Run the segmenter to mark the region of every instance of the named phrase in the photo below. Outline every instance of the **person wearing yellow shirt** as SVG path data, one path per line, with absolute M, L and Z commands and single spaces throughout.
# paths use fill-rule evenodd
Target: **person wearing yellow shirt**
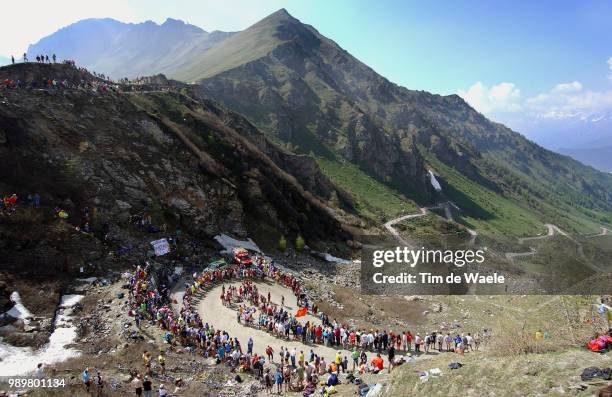
M 149 375 L 151 374 L 151 366 L 150 362 L 151 360 L 151 356 L 149 352 L 145 350 L 143 353 L 142 357 L 145 371 L 146 374 Z
M 160 353 L 158 357 L 158 363 L 160 367 L 160 373 L 163 375 L 165 375 L 165 359 L 163 355 L 163 351 L 160 350 Z
M 536 341 L 540 341 L 543 340 L 544 336 L 541 330 L 539 330 L 535 332 L 535 339 Z

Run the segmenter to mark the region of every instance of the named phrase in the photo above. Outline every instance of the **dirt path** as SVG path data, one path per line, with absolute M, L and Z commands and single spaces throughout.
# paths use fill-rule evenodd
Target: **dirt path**
M 268 344 L 274 349 L 274 362 L 278 363 L 278 353 L 281 347 L 285 347 L 291 349 L 295 347 L 298 353 L 302 350 L 306 356 L 311 349 L 317 354 L 324 358 L 328 364 L 334 359 L 337 349 L 320 345 L 303 344 L 297 341 L 289 341 L 275 337 L 266 332 L 237 322 L 236 311 L 221 304 L 220 296 L 223 286 L 219 285 L 201 295 L 199 300 L 196 304 L 203 321 L 211 323 L 216 329 L 225 330 L 233 337 L 238 337 L 245 349 L 249 337 L 253 337 L 254 345 L 254 351 L 259 354 L 263 354 Z M 255 282 L 261 293 L 265 295 L 270 292 L 273 303 L 280 304 L 281 296 L 285 295 L 285 308 L 291 312 L 296 312 L 295 298 L 291 290 L 275 283 Z M 351 366 L 350 350 L 341 349 L 343 358 L 346 355 L 349 359 L 349 370 Z M 311 320 L 318 324 L 319 320 L 310 315 L 302 317 L 303 321 Z M 226 287 L 230 285 L 240 285 L 239 281 L 226 283 Z M 375 356 L 373 352 L 367 352 L 369 361 Z M 386 365 L 388 365 L 387 358 L 383 356 Z M 396 356 L 402 356 L 399 352 Z M 254 316 L 257 318 L 259 313 Z
M 419 213 L 409 214 L 390 220 L 384 224 L 385 229 L 387 229 L 391 235 L 397 239 L 399 243 L 411 248 L 412 246 L 408 241 L 404 239 L 394 227 L 395 224 L 408 220 L 420 217 L 427 215 L 430 210 L 439 209 L 444 210 L 445 218 L 450 221 L 453 221 L 451 207 L 460 210 L 458 206 L 452 202 L 446 202 L 427 207 L 421 207 Z M 478 234 L 475 230 L 465 227 L 466 231 L 470 234 L 470 244 L 474 244 L 476 238 Z
M 427 208 L 420 208 L 420 213 L 412 214 L 405 215 L 391 220 L 385 223 L 384 226 L 391 234 L 393 236 L 402 244 L 411 248 L 411 244 L 401 236 L 397 230 L 392 226 L 403 221 L 420 217 L 427 215 L 428 211 Z
M 516 258 L 530 256 L 535 255 L 537 252 L 536 248 L 530 247 L 530 251 L 524 252 L 506 252 L 505 255 L 506 259 L 507 259 L 511 261 L 515 259 Z
M 609 234 L 611 230 L 605 227 L 602 226 L 600 227 L 601 231 L 600 233 L 588 236 L 588 238 L 598 237 L 601 236 L 605 236 Z
M 528 237 L 518 238 L 519 245 L 529 241 L 534 241 L 549 238 L 553 236 L 556 230 L 562 235 L 567 236 L 567 233 L 566 233 L 554 225 L 550 224 L 544 224 L 547 228 L 547 233 L 542 235 Z M 529 247 L 530 250 L 526 252 L 506 252 L 505 256 L 508 260 L 512 261 L 516 258 L 536 255 L 537 251 L 534 247 Z
M 581 242 L 575 239 L 570 235 L 566 232 L 555 225 L 551 224 L 544 224 L 547 228 L 547 234 L 543 235 L 530 237 L 518 238 L 519 244 L 522 244 L 527 241 L 532 241 L 544 239 L 549 238 L 557 234 L 565 237 L 576 244 L 578 253 L 581 257 L 585 258 L 584 252 L 584 248 Z M 512 260 L 518 257 L 530 256 L 536 254 L 537 250 L 533 247 L 529 247 L 530 251 L 526 252 L 516 253 L 512 253 L 510 252 L 505 254 L 507 259 Z M 607 230 L 607 229 L 601 226 L 602 232 L 598 235 L 605 235 Z M 591 267 L 597 271 L 603 271 L 597 267 L 592 265 Z
M 552 224 L 548 223 L 545 225 L 548 233 L 537 236 L 527 237 L 519 237 L 519 244 L 523 244 L 525 241 L 529 241 L 540 240 L 547 238 L 555 234 L 555 230 Z

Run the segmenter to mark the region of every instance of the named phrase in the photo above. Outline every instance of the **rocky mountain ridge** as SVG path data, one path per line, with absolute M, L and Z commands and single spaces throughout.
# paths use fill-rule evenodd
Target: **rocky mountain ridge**
M 2 219 L 3 263 L 11 268 L 29 263 L 34 266 L 45 256 L 49 270 L 63 266 L 65 261 L 81 262 L 83 246 L 72 246 L 43 237 L 47 228 L 66 230 L 65 222 L 58 223 L 50 206 L 64 209 L 69 213 L 68 224 L 82 228 L 86 220 L 82 212 L 86 207 L 91 230 L 95 231 L 91 244 L 100 244 L 101 228 L 109 222 L 119 246 L 127 244 L 134 217 L 150 216 L 156 229 L 148 238 L 155 239 L 161 228 L 180 229 L 188 236 L 200 239 L 223 233 L 239 236 L 258 235 L 272 247 L 282 234 L 292 239 L 301 234 L 313 247 L 320 243 L 345 242 L 352 239 L 352 228 L 345 219 L 357 220 L 350 195 L 338 188 L 322 174 L 313 160 L 287 153 L 270 142 L 244 118 L 209 101 L 200 102 L 178 92 L 124 93 L 88 74 L 66 65 L 25 64 L 0 68 L 0 79 L 22 76 L 22 81 L 46 81 L 53 78 L 66 84 L 86 82 L 84 86 L 65 88 L 16 88 L 0 91 L 0 167 L 2 175 L 0 189 L 5 194 L 18 193 L 22 207 L 26 202 L 26 195 L 38 192 L 47 210 L 21 218 L 8 216 Z M 34 228 L 20 228 L 21 221 L 38 226 Z

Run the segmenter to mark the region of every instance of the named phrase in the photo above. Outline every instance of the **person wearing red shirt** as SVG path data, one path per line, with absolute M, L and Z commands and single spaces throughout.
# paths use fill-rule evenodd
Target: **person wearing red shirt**
M 413 339 L 412 335 L 410 331 L 408 331 L 406 336 L 407 344 L 407 351 L 409 352 L 411 351 L 411 347 L 412 339 Z
M 317 343 L 319 343 L 321 342 L 322 334 L 323 331 L 321 325 L 320 325 L 316 328 L 315 332 Z

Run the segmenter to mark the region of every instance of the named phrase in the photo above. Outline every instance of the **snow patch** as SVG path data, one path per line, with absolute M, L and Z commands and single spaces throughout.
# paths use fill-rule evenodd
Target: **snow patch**
M 428 171 L 430 178 L 430 180 L 431 184 L 436 191 L 440 192 L 442 189 L 441 185 L 440 184 L 436 178 L 434 174 L 431 170 Z
M 49 339 L 48 343 L 38 351 L 34 351 L 28 347 L 16 347 L 4 342 L 0 341 L 0 373 L 4 376 L 14 376 L 23 375 L 33 372 L 38 363 L 51 364 L 61 362 L 79 355 L 79 351 L 73 348 L 64 347 L 74 342 L 77 336 L 76 327 L 72 322 L 71 314 L 72 310 L 68 309 L 80 301 L 84 295 L 65 295 L 61 297 L 60 306 L 57 313 L 54 325 L 54 330 Z
M 336 257 L 328 253 L 324 253 L 323 256 L 324 259 L 329 262 L 340 263 L 350 263 L 350 261 L 349 260 Z
M 23 305 L 19 292 L 15 291 L 10 294 L 10 299 L 14 304 L 14 306 L 4 314 L 4 316 L 8 315 L 14 318 L 23 319 L 26 323 L 28 318 L 32 318 L 33 316 L 29 310 Z
M 63 295 L 61 298 L 59 306 L 61 308 L 69 308 L 73 306 L 81 300 L 84 296 L 82 295 L 72 295 L 68 294 L 70 295 Z
M 94 283 L 97 279 L 97 277 L 91 277 L 87 278 L 81 278 L 77 279 L 77 281 L 90 284 Z
M 238 240 L 224 234 L 221 234 L 214 237 L 217 242 L 224 247 L 225 251 L 230 253 L 236 248 L 242 247 L 250 251 L 251 251 L 263 254 L 263 252 L 255 243 L 252 239 L 242 240 Z

